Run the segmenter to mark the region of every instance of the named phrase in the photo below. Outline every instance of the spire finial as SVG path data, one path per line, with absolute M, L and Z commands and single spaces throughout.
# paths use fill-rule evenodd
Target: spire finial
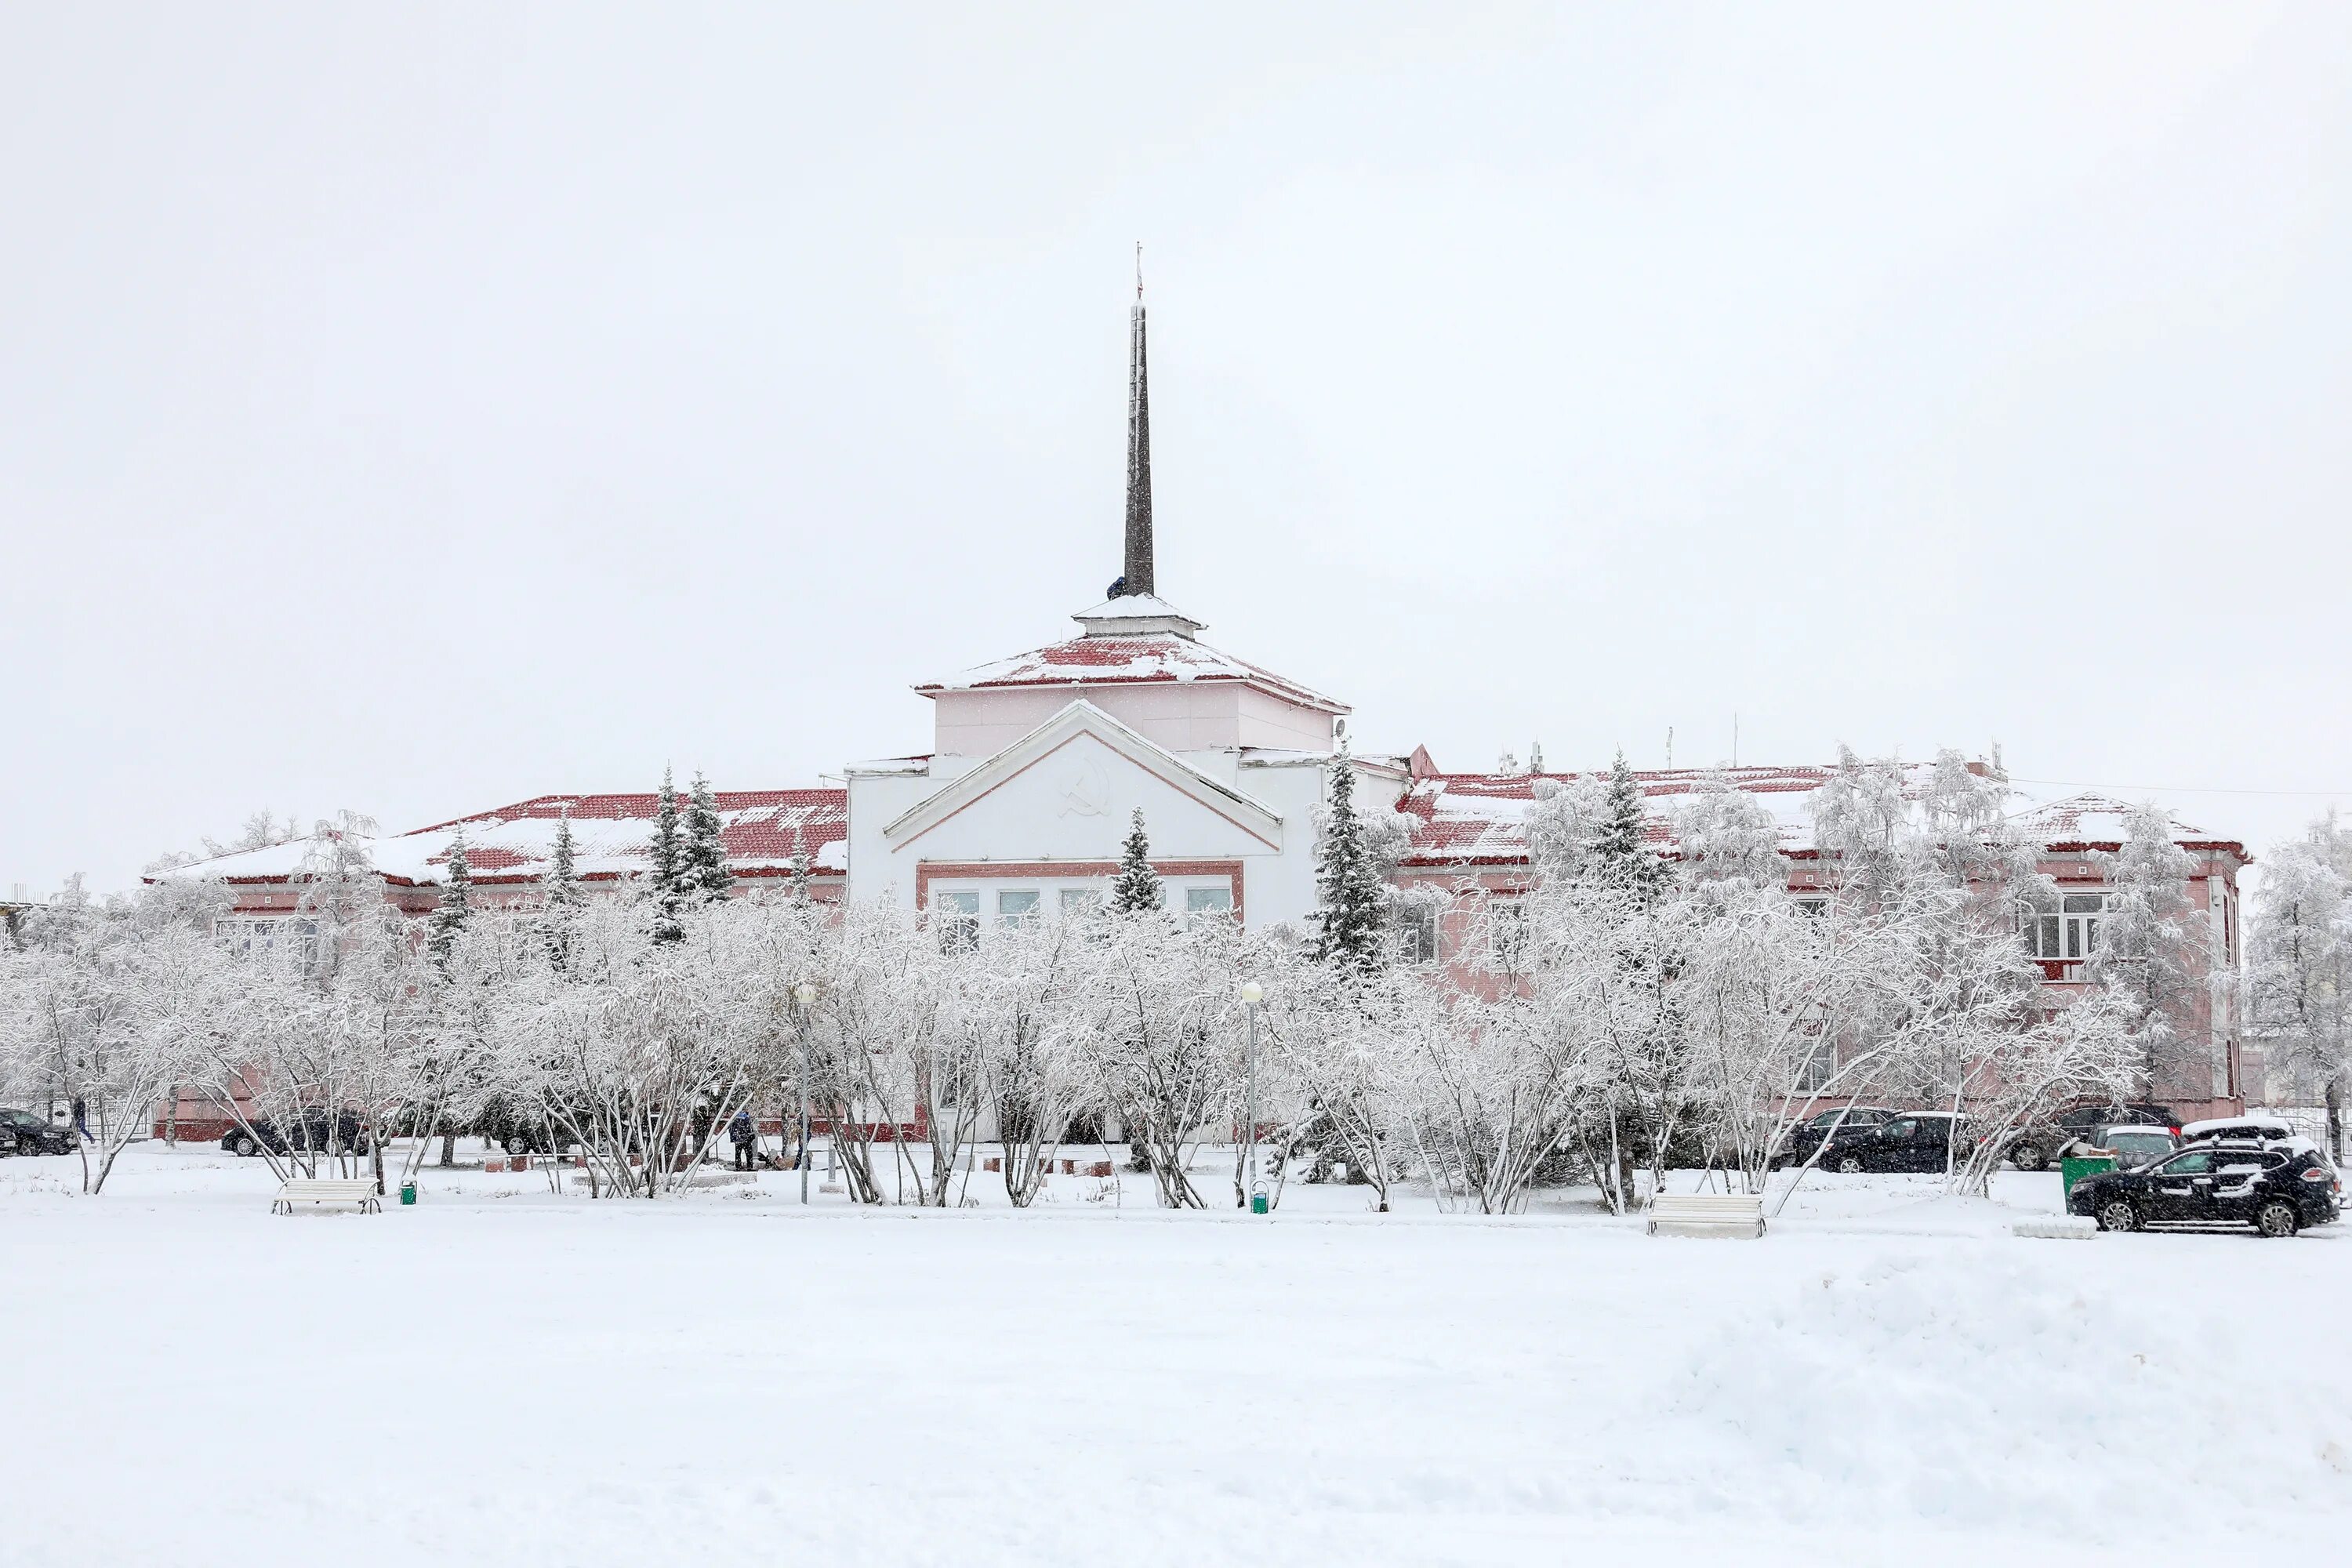
M 1141 299 L 1140 241 L 1137 241 L 1137 301 L 1131 308 L 1131 359 L 1127 498 L 1124 535 L 1125 571 L 1121 583 L 1125 595 L 1155 595 L 1150 454 L 1146 317 Z

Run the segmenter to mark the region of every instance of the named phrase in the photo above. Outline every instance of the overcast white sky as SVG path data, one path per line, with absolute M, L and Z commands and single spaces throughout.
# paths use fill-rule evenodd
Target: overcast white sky
M 1059 637 L 1118 570 L 1130 244 L 1148 245 L 1160 586 L 1224 647 L 1355 703 L 1360 742 L 1477 769 L 1539 737 L 1549 765 L 1679 762 L 1759 762 L 1994 743 L 2023 778 L 2352 795 L 2346 605 L 2352 583 L 2352 7 L 1270 7 L 499 6 L 11 5 L 0 32 L 0 889 L 85 870 L 103 887 L 266 805 L 310 818 L 351 806 L 397 830 L 551 791 L 651 788 L 667 760 L 730 788 L 809 784 L 849 760 L 928 749 L 929 708 L 908 685 Z M 2176 794 L 2181 815 L 2262 847 L 2328 803 L 2319 795 Z

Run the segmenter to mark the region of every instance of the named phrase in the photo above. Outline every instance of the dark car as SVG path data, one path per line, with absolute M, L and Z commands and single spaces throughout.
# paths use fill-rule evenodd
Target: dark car
M 2178 1136 L 2182 1123 L 2176 1112 L 2167 1106 L 2142 1102 L 2118 1104 L 2084 1100 L 2063 1110 L 2047 1122 L 2021 1132 L 2006 1150 L 2006 1158 L 2021 1171 L 2042 1171 L 2075 1142 L 2094 1142 L 2100 1130 L 2109 1126 L 2126 1125 L 2160 1127 Z
M 265 1150 L 281 1155 L 295 1147 L 324 1152 L 358 1153 L 366 1147 L 365 1130 L 355 1114 L 347 1111 L 338 1118 L 322 1110 L 308 1111 L 291 1127 L 282 1131 L 269 1119 L 255 1119 L 249 1127 L 232 1127 L 220 1140 L 222 1150 L 241 1157 L 256 1157 Z
M 55 1126 L 49 1121 L 26 1110 L 16 1109 L 0 1109 L 0 1155 L 66 1154 L 76 1151 L 76 1136 L 72 1129 Z
M 1903 1111 L 1874 1126 L 1840 1131 L 1830 1137 L 1819 1162 L 1822 1167 L 1848 1173 L 1865 1172 L 1943 1172 L 1952 1161 L 1965 1159 L 1974 1144 L 1964 1119 L 1948 1112 Z
M 1878 1127 L 1901 1113 L 1884 1107 L 1852 1105 L 1828 1109 L 1792 1127 L 1787 1135 L 1781 1157 L 1788 1163 L 1803 1163 L 1834 1131 L 1858 1131 Z
M 2286 1237 L 2305 1227 L 2333 1223 L 2339 1217 L 2342 1182 L 2334 1167 L 2315 1145 L 2274 1146 L 2198 1144 L 2141 1169 L 2096 1173 L 2079 1180 L 2067 1197 L 2069 1213 L 2094 1218 L 2103 1230 L 2175 1226 L 2251 1226 L 2265 1237 Z

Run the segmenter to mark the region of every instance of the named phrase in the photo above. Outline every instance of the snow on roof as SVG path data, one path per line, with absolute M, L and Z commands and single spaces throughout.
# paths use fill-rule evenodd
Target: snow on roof
M 1566 785 L 1580 778 L 1604 776 L 1572 773 L 1516 775 L 1432 773 L 1415 781 L 1395 808 L 1412 818 L 1412 846 L 1402 864 L 1410 867 L 1522 865 L 1528 860 L 1527 820 L 1540 780 Z M 1743 767 L 1722 771 L 1731 786 L 1755 797 L 1778 822 L 1783 854 L 1808 857 L 1815 848 L 1810 801 L 1835 771 L 1828 766 Z M 2032 837 L 2058 849 L 2119 846 L 2127 805 L 2099 795 L 2083 795 L 2041 803 L 2014 789 L 2022 808 L 2011 817 Z M 1647 841 L 1664 853 L 1675 848 L 1670 820 L 1675 800 L 1707 787 L 1716 769 L 1638 771 L 1635 775 L 1653 807 L 1644 826 Z M 2203 830 L 2172 819 L 2175 840 L 2186 848 L 2244 853 L 2242 844 L 2212 837 Z M 1906 790 L 1916 793 L 1932 771 L 1931 763 L 1907 765 Z
M 2086 792 L 2030 807 L 2011 818 L 2036 838 L 2054 847 L 2118 848 L 2126 837 L 2133 805 L 2096 792 Z M 2224 849 L 2243 853 L 2242 843 L 2220 838 L 2167 814 L 2175 843 L 2189 849 Z
M 547 795 L 369 842 L 372 864 L 394 885 L 436 885 L 457 830 L 464 828 L 470 873 L 477 883 L 496 885 L 537 881 L 546 871 L 560 820 L 570 813 L 578 875 L 584 880 L 608 879 L 645 871 L 658 805 L 656 794 Z M 796 851 L 807 854 L 812 871 L 822 876 L 846 872 L 847 793 L 840 788 L 714 793 L 728 863 L 738 875 L 784 876 Z M 284 881 L 299 872 L 314 841 L 304 839 L 202 861 L 173 875 L 239 882 Z
M 1553 773 L 1510 775 L 1438 773 L 1416 780 L 1395 808 L 1412 818 L 1412 847 L 1402 862 L 1408 866 L 1526 864 L 1528 858 L 1527 819 L 1536 804 L 1536 785 L 1544 780 L 1562 786 L 1596 774 Z M 1825 767 L 1776 768 L 1749 767 L 1724 771 L 1732 786 L 1757 796 L 1780 824 L 1783 853 L 1810 851 L 1812 826 L 1804 804 L 1832 772 Z M 1663 803 L 1706 787 L 1714 769 L 1636 772 L 1647 800 Z M 1644 828 L 1648 842 L 1663 850 L 1674 847 L 1667 818 L 1670 805 L 1650 815 Z
M 1190 637 L 1168 631 L 1129 636 L 1082 636 L 973 668 L 950 679 L 915 686 L 916 692 L 935 697 L 940 692 L 1045 686 L 1079 686 L 1188 681 L 1244 683 L 1303 706 L 1341 715 L 1350 710 L 1343 704 Z

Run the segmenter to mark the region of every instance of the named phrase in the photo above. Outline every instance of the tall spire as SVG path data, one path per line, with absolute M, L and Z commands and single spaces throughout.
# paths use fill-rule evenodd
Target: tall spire
M 1123 583 L 1125 595 L 1153 595 L 1155 592 L 1154 574 L 1145 310 L 1142 301 L 1141 244 L 1137 242 L 1137 300 L 1131 308 L 1131 354 L 1127 494 L 1124 536 L 1125 565 Z

